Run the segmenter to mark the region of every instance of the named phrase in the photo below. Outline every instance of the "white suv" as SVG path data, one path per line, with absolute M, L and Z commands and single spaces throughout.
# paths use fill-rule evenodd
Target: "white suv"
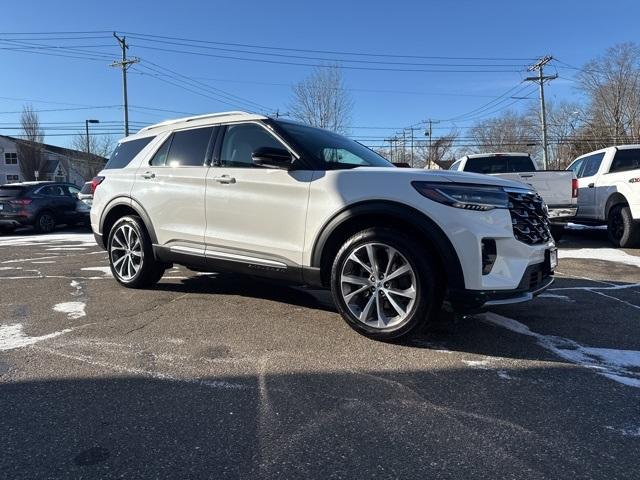
M 492 305 L 529 300 L 550 285 L 557 257 L 543 200 L 525 184 L 487 176 L 467 173 L 396 168 L 367 147 L 337 134 L 293 122 L 240 112 L 228 112 L 171 121 L 148 127 L 120 142 L 104 170 L 95 179 L 91 223 L 97 242 L 108 251 L 113 276 L 124 286 L 138 288 L 155 284 L 170 264 L 177 263 L 197 270 L 238 272 L 296 284 L 330 288 L 338 310 L 351 327 L 370 337 L 387 340 L 413 332 L 439 311 L 444 299 L 457 311 L 471 311 Z

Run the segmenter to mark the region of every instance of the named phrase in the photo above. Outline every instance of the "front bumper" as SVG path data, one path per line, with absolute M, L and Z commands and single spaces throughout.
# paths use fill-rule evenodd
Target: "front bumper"
M 548 288 L 554 282 L 553 272 L 550 267 L 550 259 L 546 257 L 544 262 L 528 266 L 519 283 L 517 288 L 508 290 L 451 290 L 448 294 L 448 300 L 454 311 L 462 313 L 471 313 L 481 311 L 492 306 L 518 303 L 528 301 Z

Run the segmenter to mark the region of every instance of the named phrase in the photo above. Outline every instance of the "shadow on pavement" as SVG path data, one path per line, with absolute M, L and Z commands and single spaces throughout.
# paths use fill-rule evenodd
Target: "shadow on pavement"
M 620 431 L 637 419 L 638 396 L 602 380 L 579 382 L 587 371 L 547 368 L 513 371 L 513 380 L 505 381 L 488 371 L 448 369 L 408 372 L 353 372 L 349 374 L 295 374 L 179 381 L 123 377 L 20 382 L 0 385 L 0 478 L 331 478 L 568 478 L 637 478 L 638 439 L 624 436 Z M 235 388 L 219 388 L 206 383 L 231 385 Z

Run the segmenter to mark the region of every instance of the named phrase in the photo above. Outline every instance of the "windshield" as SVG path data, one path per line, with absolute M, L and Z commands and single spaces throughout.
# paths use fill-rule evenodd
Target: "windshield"
M 530 156 L 503 155 L 491 155 L 484 157 L 468 158 L 463 171 L 486 174 L 512 173 L 519 172 L 527 172 L 536 171 Z
M 279 125 L 299 144 L 325 165 L 327 169 L 337 169 L 352 168 L 360 166 L 387 167 L 395 167 L 391 163 L 372 150 L 361 144 L 336 133 L 321 129 L 285 121 L 278 121 Z

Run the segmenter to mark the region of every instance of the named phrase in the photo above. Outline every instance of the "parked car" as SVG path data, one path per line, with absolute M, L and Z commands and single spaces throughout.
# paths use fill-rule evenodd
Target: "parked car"
M 0 229 L 6 233 L 22 226 L 33 226 L 38 232 L 47 233 L 53 231 L 57 224 L 66 224 L 71 225 L 81 222 L 86 215 L 77 211 L 77 195 L 81 190 L 73 184 L 41 181 L 35 182 L 12 183 L 0 186 Z
M 484 153 L 480 154 L 467 155 L 453 163 L 449 170 L 464 171 L 492 175 L 525 183 L 534 188 L 542 197 L 548 206 L 552 233 L 556 241 L 561 238 L 565 225 L 576 215 L 578 190 L 576 176 L 566 171 L 538 171 L 535 163 L 528 153 Z
M 284 282 L 330 288 L 338 310 L 351 327 L 369 337 L 386 340 L 410 334 L 438 313 L 444 297 L 456 311 L 473 311 L 493 305 L 529 300 L 552 284 L 557 258 L 543 199 L 528 186 L 501 178 L 457 172 L 398 168 L 365 146 L 334 133 L 289 121 L 239 112 L 229 112 L 175 120 L 148 127 L 120 141 L 104 170 L 96 177 L 91 222 L 97 242 L 107 250 L 113 277 L 125 287 L 145 288 L 160 280 L 165 270 L 175 262 L 197 270 L 237 272 Z
M 93 192 L 92 182 L 85 182 L 82 188 L 77 195 L 78 200 L 76 208 L 78 215 L 82 217 L 82 222 L 81 222 L 83 226 L 90 227 L 90 211 L 93 199 Z
M 640 145 L 625 145 L 601 149 L 579 157 L 567 167 L 577 175 L 579 188 L 578 211 L 574 222 L 587 225 L 607 225 L 608 236 L 613 246 L 628 248 L 640 246 Z

